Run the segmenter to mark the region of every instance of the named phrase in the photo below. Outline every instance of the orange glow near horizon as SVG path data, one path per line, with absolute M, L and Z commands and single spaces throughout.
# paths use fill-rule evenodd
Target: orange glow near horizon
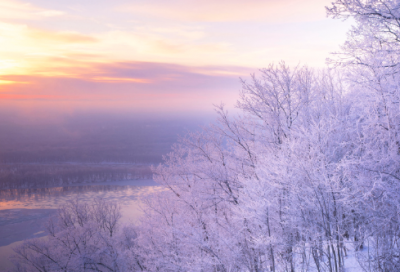
M 130 78 L 112 77 L 94 77 L 93 79 L 94 81 L 103 82 L 118 83 L 127 82 L 144 83 L 150 83 L 150 80 L 135 78 Z
M 191 1 L 173 0 L 167 3 L 161 0 L 141 1 L 131 1 L 123 0 L 86 3 L 80 1 L 0 0 L 0 100 L 29 100 L 78 101 L 82 100 L 103 101 L 123 101 L 139 108 L 181 108 L 186 111 L 199 101 L 210 104 L 232 99 L 223 95 L 235 93 L 240 89 L 239 77 L 243 78 L 272 62 L 276 63 L 283 59 L 290 65 L 305 64 L 316 67 L 323 67 L 329 52 L 335 51 L 344 40 L 348 24 L 325 18 L 324 5 L 328 5 L 330 1 L 310 0 L 299 1 L 291 0 L 252 0 L 247 3 L 240 1 Z M 137 101 L 144 101 L 140 106 Z

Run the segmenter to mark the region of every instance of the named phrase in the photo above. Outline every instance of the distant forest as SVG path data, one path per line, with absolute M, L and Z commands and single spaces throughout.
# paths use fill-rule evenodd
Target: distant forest
M 38 188 L 60 186 L 66 186 L 80 184 L 97 183 L 128 180 L 147 179 L 152 179 L 152 173 L 149 165 L 121 164 L 90 164 L 80 163 L 78 164 L 4 164 L 0 165 L 0 189 L 31 188 Z
M 40 119 L 28 122 L 24 121 L 23 118 L 8 117 L 4 113 L 0 125 L 0 163 L 50 163 L 79 162 L 100 163 L 104 162 L 133 163 L 161 163 L 162 155 L 171 151 L 171 146 L 178 140 L 178 135 L 182 135 L 187 131 L 194 130 L 199 124 L 194 117 L 192 120 L 182 120 L 178 119 L 172 120 L 154 120 L 154 118 L 145 116 L 140 120 L 127 116 L 95 116 L 84 114 L 67 117 L 61 117 L 57 120 L 50 123 Z
M 58 123 L 49 124 L 39 120 L 29 123 L 17 119 L 12 122 L 6 116 L 2 121 L 0 135 L 0 189 L 19 188 L 30 188 L 52 186 L 67 186 L 72 184 L 102 182 L 135 179 L 152 179 L 150 165 L 156 165 L 162 162 L 162 156 L 172 151 L 171 147 L 185 131 L 194 130 L 199 123 L 192 120 L 188 121 L 175 120 L 161 121 L 152 119 L 138 120 L 127 117 L 89 117 L 84 115 L 67 119 L 60 119 Z

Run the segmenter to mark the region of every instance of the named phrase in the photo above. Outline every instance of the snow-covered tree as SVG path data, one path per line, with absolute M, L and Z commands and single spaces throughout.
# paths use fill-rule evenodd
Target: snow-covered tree
M 363 1 L 355 0 L 343 1 L 339 0 L 334 2 L 332 7 L 328 8 L 328 14 L 335 18 L 353 18 L 357 23 L 350 32 L 348 40 L 341 50 L 330 62 L 340 65 L 347 72 L 347 81 L 356 97 L 353 109 L 353 116 L 358 120 L 354 130 L 359 136 L 353 138 L 354 151 L 347 157 L 348 167 L 352 174 L 353 183 L 357 184 L 358 192 L 351 198 L 357 220 L 360 236 L 360 245 L 367 243 L 370 250 L 359 253 L 360 262 L 367 271 L 395 271 L 400 269 L 399 249 L 397 242 L 400 236 L 399 227 L 400 189 L 399 185 L 400 177 L 400 90 L 399 86 L 400 50 L 400 2 L 377 0 Z
M 135 271 L 140 267 L 140 263 L 136 256 L 133 255 L 132 251 L 136 234 L 132 228 L 122 228 L 119 226 L 120 212 L 120 208 L 118 204 L 102 199 L 95 199 L 92 204 L 82 203 L 76 201 L 72 201 L 60 207 L 57 216 L 53 218 L 48 222 L 47 227 L 48 236 L 44 238 L 39 238 L 27 240 L 21 245 L 14 249 L 15 254 L 12 259 L 16 267 L 16 271 L 69 271 Z

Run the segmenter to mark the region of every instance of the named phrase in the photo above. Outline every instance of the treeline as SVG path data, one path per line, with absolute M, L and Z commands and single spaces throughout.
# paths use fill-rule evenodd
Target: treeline
M 84 183 L 77 186 L 49 187 L 31 188 L 24 188 L 0 190 L 0 202 L 17 201 L 26 203 L 35 198 L 35 201 L 43 199 L 48 199 L 49 197 L 53 197 L 57 198 L 58 196 L 63 197 L 67 195 L 81 195 L 86 193 L 109 192 L 117 192 L 126 190 L 128 188 L 133 191 L 138 191 L 140 187 L 133 187 L 129 185 L 120 185 L 116 186 L 111 183 L 101 184 L 96 184 L 96 186 L 92 186 L 91 184 Z
M 149 165 L 119 164 L 0 164 L 0 189 L 26 188 L 51 187 L 65 186 L 77 184 L 98 183 L 113 181 L 131 180 L 138 179 L 152 179 L 152 173 Z
M 196 124 L 192 124 L 185 120 L 154 121 L 149 117 L 144 116 L 142 121 L 122 116 L 88 116 L 84 115 L 60 117 L 55 124 L 40 120 L 27 124 L 23 118 L 10 117 L 4 114 L 0 121 L 0 163 L 43 163 L 47 164 L 75 162 L 84 163 L 93 163 L 110 162 L 140 164 L 162 163 L 162 155 L 171 151 L 171 146 L 186 129 L 193 130 Z

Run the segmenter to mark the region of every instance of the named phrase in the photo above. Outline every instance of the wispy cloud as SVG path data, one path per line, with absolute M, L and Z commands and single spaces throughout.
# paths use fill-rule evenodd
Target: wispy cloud
M 34 40 L 39 40 L 43 43 L 52 43 L 56 44 L 75 43 L 90 43 L 99 42 L 96 38 L 87 35 L 83 35 L 79 33 L 71 31 L 49 31 L 38 29 L 33 28 L 29 29 L 27 27 L 26 31 L 26 35 L 30 38 Z
M 5 20 L 38 20 L 44 18 L 59 16 L 63 15 L 64 11 L 41 8 L 38 7 L 26 2 L 14 0 L 0 0 L 0 19 Z
M 290 65 L 296 65 L 300 62 L 314 66 L 323 66 L 328 53 L 335 50 L 345 36 L 345 27 L 338 27 L 340 22 L 331 23 L 323 19 L 325 15 L 324 6 L 330 0 L 250 0 L 245 3 L 238 0 L 205 1 L 183 0 L 91 1 L 69 0 L 52 1 L 32 0 L 0 0 L 0 101 L 44 101 L 76 104 L 83 103 L 89 107 L 111 107 L 115 109 L 127 108 L 154 109 L 187 109 L 211 107 L 212 102 L 233 101 L 240 86 L 238 78 L 246 75 L 273 62 L 284 60 Z
M 263 0 L 250 0 L 245 2 L 238 0 L 221 0 L 217 1 L 211 0 L 198 1 L 194 0 L 172 0 L 167 2 L 160 0 L 152 0 L 148 1 L 139 1 L 121 6 L 118 11 L 128 11 L 134 14 L 144 14 L 154 17 L 193 22 L 221 22 L 248 21 L 271 22 L 277 23 L 319 20 L 325 17 L 325 12 L 320 6 L 331 4 L 329 1 L 313 0 L 305 0 L 301 1 L 295 0 L 271 0 L 267 1 Z
M 80 77 L 70 77 L 14 75 L 1 76 L 0 80 L 10 82 L 10 84 L 0 85 L 0 101 L 48 101 L 54 103 L 63 103 L 67 101 L 72 105 L 77 105 L 81 103 L 90 103 L 90 108 L 114 107 L 116 111 L 124 109 L 159 111 L 210 111 L 213 103 L 219 103 L 223 100 L 232 104 L 237 97 L 240 86 L 239 77 L 247 77 L 252 70 L 244 67 L 192 67 L 173 64 L 142 62 L 126 62 L 122 63 L 92 65 L 90 69 L 83 69 L 79 71 Z
M 344 36 L 344 31 L 335 24 L 328 24 L 324 21 L 311 22 L 325 17 L 324 5 L 327 0 L 271 0 L 267 1 L 251 0 L 245 3 L 237 0 L 229 1 L 225 0 L 217 1 L 172 0 L 167 2 L 159 0 L 135 1 L 118 0 L 89 3 L 74 0 L 49 2 L 34 0 L 27 2 L 12 0 L 0 0 L 0 75 L 10 74 L 52 76 L 71 76 L 76 77 L 81 68 L 90 69 L 91 63 L 111 63 L 127 61 L 159 62 L 193 66 L 222 65 L 260 68 L 271 62 L 276 62 L 285 59 L 289 64 L 308 63 L 313 66 L 322 66 L 328 53 L 335 50 Z

